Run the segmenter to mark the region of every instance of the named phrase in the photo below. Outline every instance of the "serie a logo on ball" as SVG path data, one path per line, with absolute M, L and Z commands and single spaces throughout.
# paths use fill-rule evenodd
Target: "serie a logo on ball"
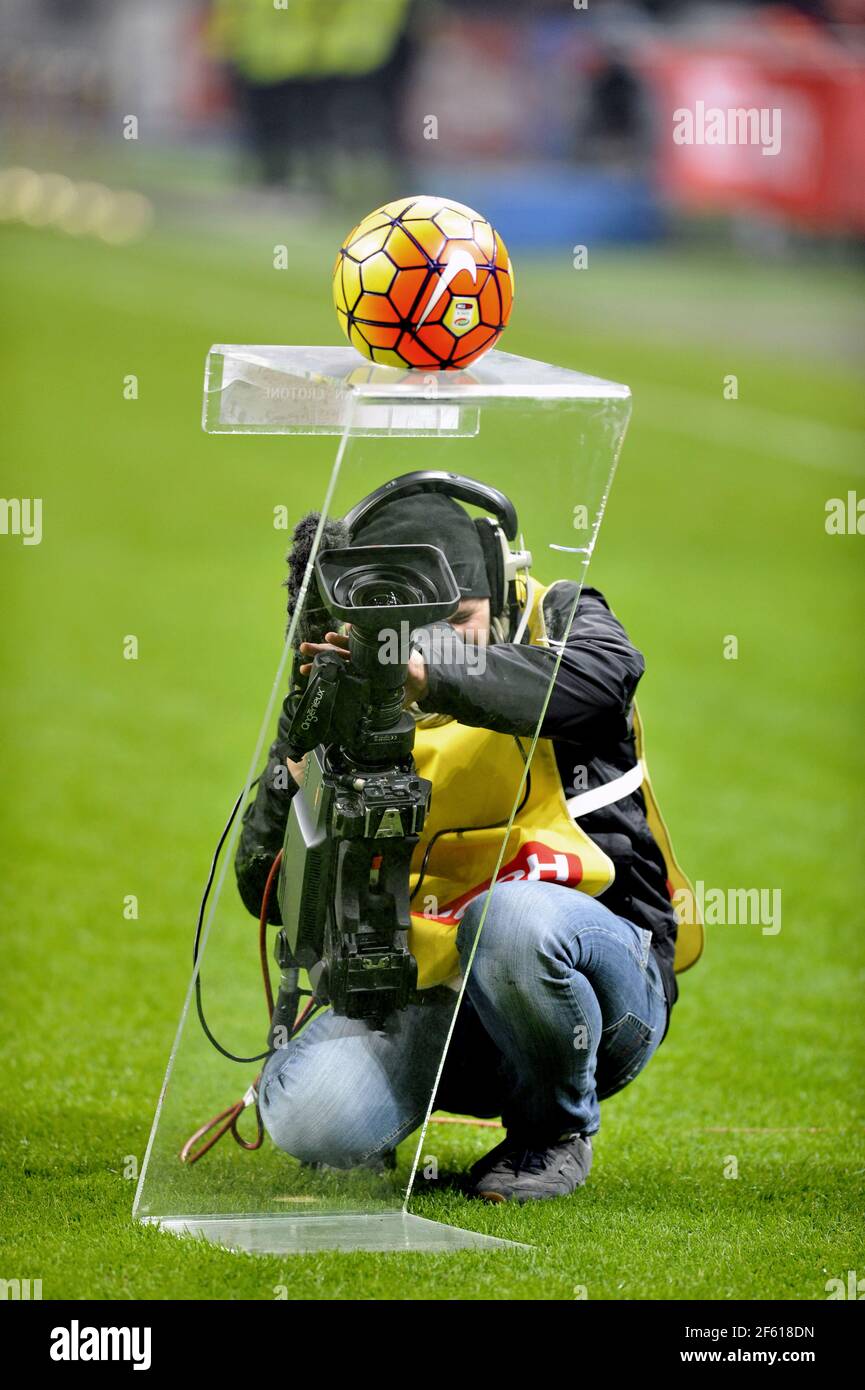
M 477 360 L 496 343 L 508 321 L 513 301 L 514 276 L 509 254 L 499 234 L 483 216 L 463 204 L 432 196 L 418 196 L 393 201 L 369 214 L 347 237 L 337 256 L 333 278 L 334 302 L 340 324 L 351 344 L 376 364 L 432 370 L 458 370 Z

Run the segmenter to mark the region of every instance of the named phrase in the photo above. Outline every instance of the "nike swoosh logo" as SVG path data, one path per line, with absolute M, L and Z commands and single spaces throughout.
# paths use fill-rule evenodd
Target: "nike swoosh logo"
M 418 328 L 423 325 L 424 321 L 435 307 L 456 275 L 465 270 L 470 273 L 473 284 L 477 284 L 477 264 L 473 256 L 463 248 L 455 248 L 451 253 L 432 294 L 418 322 Z

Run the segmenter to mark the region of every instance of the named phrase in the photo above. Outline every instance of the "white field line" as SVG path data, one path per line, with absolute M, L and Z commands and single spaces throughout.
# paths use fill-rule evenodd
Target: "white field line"
M 865 476 L 865 432 L 851 428 L 733 400 L 716 399 L 704 394 L 674 387 L 639 385 L 633 388 L 633 424 L 702 440 L 707 439 L 758 455 L 768 454 L 823 471 L 844 472 L 857 477 Z
M 768 455 L 818 470 L 865 477 L 865 432 L 736 400 L 730 401 L 675 386 L 640 383 L 632 386 L 633 404 L 632 424 L 703 441 L 708 439 L 757 456 Z M 147 299 L 136 302 L 130 309 L 128 293 L 120 284 L 112 288 L 102 284 L 87 294 L 89 304 L 162 323 L 212 323 L 212 304 L 200 300 L 158 305 Z M 248 304 L 248 296 L 244 290 L 220 285 L 220 298 Z M 82 297 L 72 286 L 64 298 L 75 299 Z M 53 295 L 63 292 L 53 285 Z

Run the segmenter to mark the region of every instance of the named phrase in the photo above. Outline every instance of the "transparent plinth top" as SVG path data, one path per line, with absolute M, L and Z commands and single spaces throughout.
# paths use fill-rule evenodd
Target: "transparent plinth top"
M 372 364 L 350 346 L 215 345 L 209 351 L 206 368 L 202 427 L 211 433 L 340 433 L 349 426 L 353 433 L 470 436 L 478 431 L 478 408 L 483 402 L 522 401 L 624 401 L 631 395 L 627 386 L 540 361 L 493 350 L 467 369 L 455 372 L 405 370 Z

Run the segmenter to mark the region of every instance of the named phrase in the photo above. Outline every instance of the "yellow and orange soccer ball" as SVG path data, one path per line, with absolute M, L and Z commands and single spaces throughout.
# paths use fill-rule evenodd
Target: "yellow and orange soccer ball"
M 414 196 L 393 201 L 372 212 L 349 235 L 338 252 L 333 277 L 333 296 L 339 322 L 350 343 L 375 363 L 436 371 L 462 369 L 495 345 L 509 319 L 515 289 L 511 261 L 501 237 L 483 216 L 462 204 L 433 196 Z

